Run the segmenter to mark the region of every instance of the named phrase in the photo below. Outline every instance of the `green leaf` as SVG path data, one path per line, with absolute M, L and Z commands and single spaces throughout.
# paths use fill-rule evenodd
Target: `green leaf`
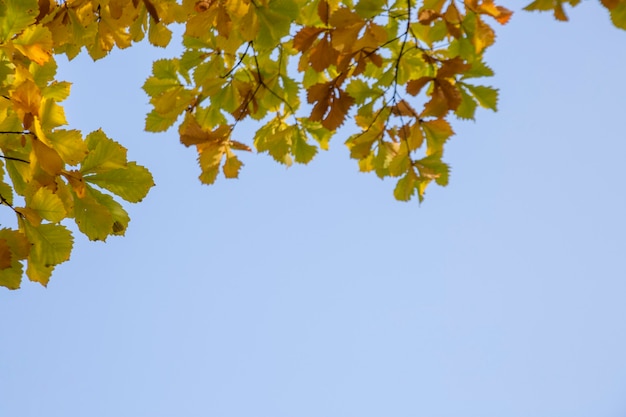
M 100 173 L 115 169 L 124 168 L 127 162 L 127 150 L 118 143 L 108 138 L 100 129 L 89 134 L 86 139 L 86 143 L 89 150 L 89 153 L 84 160 L 80 170 L 82 174 L 95 173 Z
M 118 202 L 114 200 L 111 196 L 100 192 L 97 190 L 90 187 L 89 192 L 92 197 L 100 204 L 108 209 L 111 215 L 113 222 L 111 226 L 113 235 L 124 235 L 130 221 L 128 214 Z
M 89 175 L 84 177 L 85 181 L 95 184 L 119 196 L 125 200 L 134 203 L 141 201 L 147 194 L 149 190 L 154 184 L 153 178 L 151 174 L 145 167 L 138 165 L 134 162 L 129 162 L 125 168 L 121 168 L 108 171 L 99 174 Z
M 5 0 L 0 5 L 0 42 L 4 42 L 8 40 L 14 35 L 23 31 L 30 25 L 34 23 L 39 11 L 37 0 Z
M 475 111 L 477 107 L 476 101 L 474 100 L 472 96 L 467 93 L 464 88 L 459 88 L 461 96 L 461 103 L 455 112 L 456 116 L 462 119 L 470 120 L 474 120 Z
M 259 32 L 254 46 L 260 50 L 267 49 L 272 49 L 278 44 L 282 37 L 287 36 L 292 24 L 299 16 L 300 10 L 297 4 L 292 0 L 271 0 L 267 7 L 257 7 L 256 11 L 259 23 Z
M 172 33 L 163 23 L 155 23 L 152 20 L 148 31 L 148 35 L 149 41 L 152 45 L 164 48 L 168 45 L 171 39 Z
M 73 238 L 71 233 L 65 226 L 54 224 L 42 224 L 35 226 L 21 219 L 20 224 L 27 238 L 32 244 L 28 259 L 27 276 L 33 281 L 39 282 L 45 286 L 55 265 L 62 263 L 69 259 L 73 244 Z
M 410 168 L 410 159 L 407 150 L 407 146 L 403 144 L 399 147 L 398 151 L 389 162 L 388 166 L 389 174 L 394 177 L 397 177 L 407 172 Z
M 45 98 L 52 99 L 56 101 L 63 101 L 68 97 L 70 93 L 71 83 L 67 82 L 56 82 L 56 81 L 42 89 L 42 96 Z M 53 60 L 49 62 L 54 62 Z
M 441 161 L 441 154 L 432 154 L 415 162 L 421 176 L 430 179 L 434 179 L 437 184 L 441 186 L 445 186 L 448 184 L 449 176 L 449 166 L 445 163 Z
M 94 189 L 87 185 L 85 195 L 82 199 L 74 195 L 74 215 L 75 221 L 80 231 L 84 234 L 91 240 L 97 241 L 98 240 L 105 241 L 107 237 L 113 233 L 113 217 L 109 208 L 104 205 L 94 197 Z
M 320 122 L 311 121 L 307 118 L 298 118 L 297 120 L 306 131 L 319 145 L 321 149 L 325 150 L 329 150 L 329 141 L 332 136 L 332 132 L 324 127 L 322 125 Z
M 294 158 L 296 162 L 306 164 L 310 162 L 314 157 L 317 153 L 317 147 L 308 143 L 305 135 L 300 129 L 296 129 L 293 138 L 292 151 Z
M 7 202 L 12 205 L 13 203 L 13 189 L 10 185 L 6 183 L 2 177 L 3 177 L 2 163 L 0 160 L 0 197 Z
M 43 187 L 37 190 L 32 196 L 26 198 L 26 206 L 36 211 L 41 217 L 54 223 L 59 222 L 66 217 L 67 213 L 60 197 L 47 188 Z
M 352 135 L 346 141 L 346 145 L 350 151 L 350 157 L 354 159 L 361 159 L 367 157 L 371 153 L 374 142 L 378 140 L 382 133 L 376 126 L 372 126 L 371 128 L 360 133 Z
M 490 77 L 494 75 L 494 71 L 483 62 L 479 60 L 475 60 L 471 62 L 471 68 L 463 73 L 461 78 L 464 79 L 486 77 Z
M 467 88 L 482 107 L 493 110 L 493 111 L 497 111 L 498 90 L 491 87 L 483 86 L 476 86 L 469 84 L 463 84 L 463 86 Z
M 420 124 L 426 137 L 427 145 L 427 155 L 443 152 L 443 146 L 448 138 L 454 134 L 453 130 L 447 121 L 442 119 L 437 119 L 435 120 L 427 121 Z
M 289 166 L 292 162 L 289 152 L 292 145 L 292 138 L 297 130 L 297 126 L 285 126 L 279 118 L 275 118 L 257 131 L 254 137 L 254 145 L 259 152 L 267 152 L 278 162 Z
M 151 97 L 155 97 L 166 92 L 173 88 L 177 88 L 181 87 L 181 82 L 177 78 L 165 78 L 149 77 L 144 83 L 142 87 L 145 92 Z
M 385 5 L 385 0 L 360 0 L 354 8 L 358 15 L 366 19 L 372 18 L 378 16 L 382 11 Z
M 407 174 L 400 179 L 399 179 L 394 190 L 394 196 L 397 200 L 402 201 L 409 201 L 415 193 L 416 189 L 416 183 L 417 177 L 414 171 L 412 169 L 407 172 Z
M 354 98 L 356 104 L 364 103 L 367 99 L 380 96 L 384 93 L 380 89 L 373 87 L 368 83 L 361 79 L 353 79 L 346 88 L 347 93 Z
M 162 132 L 167 130 L 175 123 L 178 118 L 178 114 L 172 114 L 164 115 L 160 114 L 153 109 L 146 117 L 145 124 L 145 130 L 149 132 Z

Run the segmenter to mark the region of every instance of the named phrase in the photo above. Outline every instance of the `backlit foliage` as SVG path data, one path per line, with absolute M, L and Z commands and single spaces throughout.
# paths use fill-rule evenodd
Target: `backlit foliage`
M 156 61 L 143 87 L 153 106 L 145 121 L 145 130 L 159 133 L 176 125 L 183 145 L 197 148 L 201 182 L 211 185 L 221 173 L 227 178 L 237 178 L 243 165 L 238 156 L 242 152 L 265 152 L 281 164 L 308 163 L 320 149 L 327 149 L 335 131 L 349 119 L 353 133 L 344 140 L 361 171 L 396 179 L 394 194 L 398 200 L 423 199 L 425 190 L 431 182 L 446 186 L 450 170 L 442 158 L 447 140 L 454 134 L 449 118 L 474 119 L 477 107 L 497 110 L 497 90 L 481 81 L 494 73 L 483 60 L 484 51 L 495 42 L 494 24 L 507 24 L 512 12 L 490 0 L 173 0 L 0 0 L 0 204 L 6 208 L 2 216 L 15 216 L 17 225 L 0 229 L 0 286 L 17 289 L 24 274 L 31 280 L 46 285 L 55 266 L 70 258 L 74 238 L 63 222 L 70 218 L 90 240 L 104 240 L 111 235 L 123 235 L 130 220 L 119 199 L 134 203 L 142 200 L 154 183 L 147 169 L 127 159 L 126 149 L 99 130 L 86 135 L 68 127 L 61 102 L 70 94 L 70 83 L 56 79 L 55 54 L 65 54 L 70 60 L 85 50 L 95 61 L 106 56 L 114 47 L 126 48 L 146 37 L 155 46 L 166 47 L 172 39 L 171 24 L 184 24 L 183 53 L 180 57 Z M 575 6 L 580 0 L 534 0 L 526 10 L 552 11 L 558 20 L 567 20 L 563 5 Z M 626 28 L 626 0 L 601 0 L 616 27 Z M 259 124 L 252 138 L 236 128 L 247 118 Z

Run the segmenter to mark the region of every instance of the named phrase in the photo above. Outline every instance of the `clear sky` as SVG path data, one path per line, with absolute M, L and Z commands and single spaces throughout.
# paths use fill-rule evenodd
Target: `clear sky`
M 26 281 L 18 292 L 0 291 L 0 417 L 149 417 L 182 416 L 249 417 L 626 417 L 626 222 L 625 218 L 626 32 L 611 27 L 607 13 L 592 1 L 572 10 L 570 24 L 556 23 L 550 15 L 517 13 L 508 25 L 498 29 L 498 41 L 486 58 L 498 75 L 490 82 L 501 89 L 500 112 L 479 112 L 477 122 L 455 123 L 457 134 L 447 148 L 446 159 L 452 166 L 451 184 L 447 188 L 430 187 L 424 204 L 396 202 L 392 195 L 393 184 L 358 172 L 340 137 L 308 166 L 285 169 L 264 155 L 247 157 L 241 178 L 206 187 L 198 183 L 195 151 L 181 146 L 175 132 L 156 135 L 142 132 L 148 98 L 139 90 L 154 58 L 175 53 L 141 46 L 118 52 L 93 65 L 85 55 L 62 67 L 59 78 L 75 82 L 66 110 L 70 124 L 87 132 L 101 127 L 129 149 L 129 157 L 152 169 L 157 185 L 142 204 L 128 206 L 132 220 L 126 237 L 95 244 L 78 235 L 71 261 L 58 267 L 47 289 Z

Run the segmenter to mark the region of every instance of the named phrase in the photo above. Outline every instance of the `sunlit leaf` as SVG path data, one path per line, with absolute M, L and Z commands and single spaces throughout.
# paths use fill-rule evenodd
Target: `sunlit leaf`
M 151 173 L 145 167 L 138 165 L 134 162 L 129 162 L 126 167 L 111 170 L 93 175 L 85 176 L 85 181 L 95 184 L 119 196 L 127 201 L 134 203 L 140 202 L 147 194 L 154 183 Z

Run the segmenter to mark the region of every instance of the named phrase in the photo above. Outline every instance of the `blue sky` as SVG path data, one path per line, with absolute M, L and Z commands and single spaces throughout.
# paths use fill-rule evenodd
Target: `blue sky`
M 308 166 L 282 167 L 263 154 L 246 158 L 241 178 L 207 187 L 198 184 L 194 151 L 179 144 L 176 132 L 155 135 L 142 132 L 148 98 L 139 90 L 154 59 L 171 53 L 141 46 L 118 52 L 93 65 L 85 55 L 62 67 L 59 77 L 75 83 L 65 109 L 70 123 L 86 132 L 100 128 L 129 148 L 129 157 L 152 169 L 157 185 L 142 204 L 128 206 L 132 220 L 126 237 L 95 244 L 78 235 L 71 261 L 58 267 L 47 290 L 26 281 L 18 292 L 0 291 L 0 416 L 100 416 L 411 417 L 616 417 L 626 415 L 626 295 L 624 161 L 626 33 L 612 27 L 604 10 L 591 2 L 574 9 L 569 24 L 555 22 L 551 16 L 518 12 L 507 26 L 498 29 L 498 41 L 486 58 L 497 73 L 491 83 L 502 90 L 498 113 L 480 112 L 477 122 L 455 123 L 456 135 L 445 151 L 452 168 L 451 184 L 445 188 L 430 187 L 424 204 L 395 202 L 392 195 L 393 183 L 358 173 L 339 137 Z

